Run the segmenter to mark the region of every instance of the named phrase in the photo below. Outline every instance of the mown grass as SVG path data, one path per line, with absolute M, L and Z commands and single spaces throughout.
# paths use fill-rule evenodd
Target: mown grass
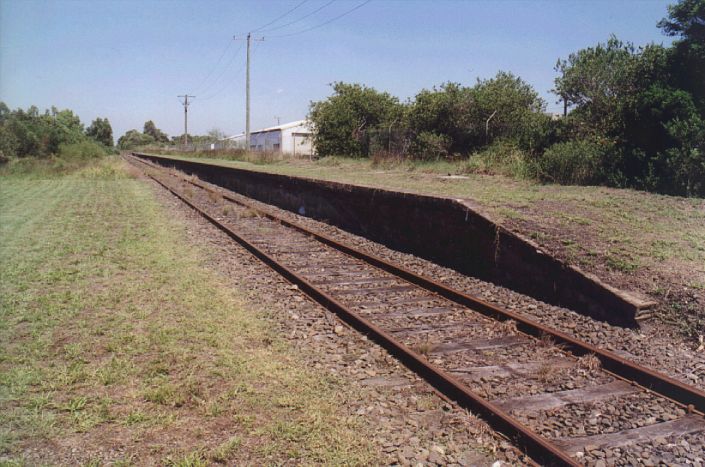
M 204 253 L 188 248 L 183 228 L 160 208 L 147 185 L 128 176 L 121 161 L 108 157 L 68 172 L 47 167 L 43 174 L 7 171 L 0 179 L 0 395 L 0 462 L 32 465 L 45 463 L 98 465 L 105 462 L 134 466 L 153 462 L 172 465 L 202 465 L 215 462 L 283 463 L 293 457 L 303 463 L 358 464 L 373 462 L 367 428 L 360 421 L 340 416 L 338 405 L 342 397 L 354 397 L 341 382 L 307 368 L 256 312 L 252 311 L 204 265 Z

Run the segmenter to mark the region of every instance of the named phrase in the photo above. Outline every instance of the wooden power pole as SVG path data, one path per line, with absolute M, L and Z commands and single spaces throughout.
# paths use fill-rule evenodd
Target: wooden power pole
M 183 98 L 182 104 L 184 107 L 184 147 L 188 146 L 188 114 L 189 98 L 194 98 L 197 96 L 187 95 L 181 95 L 176 97 Z
M 250 60 L 251 38 L 251 33 L 247 33 L 246 58 L 246 113 L 245 150 L 248 151 L 250 150 Z
M 245 37 L 246 41 L 246 117 L 245 140 L 245 147 L 249 152 L 250 146 L 250 76 L 251 54 L 251 45 L 252 41 L 263 41 L 265 37 L 253 38 L 251 32 Z M 241 40 L 243 37 L 234 36 L 234 40 Z

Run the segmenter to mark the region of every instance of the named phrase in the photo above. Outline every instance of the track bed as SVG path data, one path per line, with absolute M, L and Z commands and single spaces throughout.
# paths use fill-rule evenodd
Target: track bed
M 339 314 L 353 326 L 372 336 L 397 357 L 460 405 L 480 413 L 491 425 L 508 436 L 537 461 L 546 464 L 594 464 L 613 458 L 617 466 L 639 460 L 647 464 L 656 461 L 665 463 L 700 462 L 705 445 L 702 392 L 554 331 L 540 326 L 474 299 L 422 280 L 402 268 L 373 257 L 362 256 L 352 247 L 338 244 L 258 207 L 246 198 L 131 157 L 140 168 L 302 289 L 305 293 Z

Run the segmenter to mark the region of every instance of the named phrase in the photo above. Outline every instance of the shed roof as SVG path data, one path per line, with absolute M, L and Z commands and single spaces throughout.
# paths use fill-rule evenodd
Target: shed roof
M 251 130 L 251 134 L 263 133 L 268 132 L 275 131 L 284 130 L 301 126 L 307 127 L 310 132 L 310 122 L 304 119 L 287 123 L 258 130 L 252 131 Z M 246 137 L 245 136 L 245 132 L 224 138 L 228 140 L 234 140 Z
M 275 126 L 266 128 L 259 130 L 253 131 L 250 133 L 258 133 L 274 131 L 279 130 L 283 130 L 300 126 L 309 126 L 307 120 L 299 120 Z

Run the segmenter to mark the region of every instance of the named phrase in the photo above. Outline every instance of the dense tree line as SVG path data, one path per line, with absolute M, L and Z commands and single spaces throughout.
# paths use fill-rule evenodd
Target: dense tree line
M 112 130 L 108 119 L 96 118 L 86 130 L 78 117 L 69 109 L 61 110 L 53 107 L 42 112 L 33 105 L 26 110 L 20 109 L 10 110 L 4 102 L 0 102 L 0 161 L 5 161 L 14 157 L 22 158 L 27 157 L 43 157 L 55 154 L 67 153 L 85 155 L 104 155 L 107 149 L 113 146 Z
M 478 80 L 472 87 L 450 82 L 429 90 L 422 90 L 410 101 L 403 103 L 393 96 L 359 84 L 333 83 L 333 95 L 325 100 L 312 103 L 309 116 L 314 126 L 314 140 L 319 156 L 338 155 L 361 157 L 386 155 L 421 159 L 478 158 L 483 166 L 505 171 L 509 164 L 512 173 L 558 183 L 605 185 L 636 188 L 681 195 L 705 195 L 705 0 L 682 0 L 668 9 L 668 17 L 657 23 L 664 33 L 677 38 L 670 47 L 654 44 L 638 47 L 611 37 L 604 43 L 578 51 L 557 62 L 554 93 L 565 106 L 566 116 L 559 118 L 545 114 L 546 104 L 531 86 L 512 73 L 500 72 L 492 79 Z
M 159 129 L 153 121 L 149 120 L 144 124 L 142 132 L 134 129 L 127 131 L 123 136 L 118 139 L 118 148 L 125 150 L 140 148 L 147 146 L 174 146 L 183 143 L 184 139 L 184 134 L 169 137 L 166 133 Z M 223 139 L 226 135 L 220 130 L 214 128 L 205 135 L 188 135 L 189 144 L 193 145 L 197 145 L 215 142 Z

